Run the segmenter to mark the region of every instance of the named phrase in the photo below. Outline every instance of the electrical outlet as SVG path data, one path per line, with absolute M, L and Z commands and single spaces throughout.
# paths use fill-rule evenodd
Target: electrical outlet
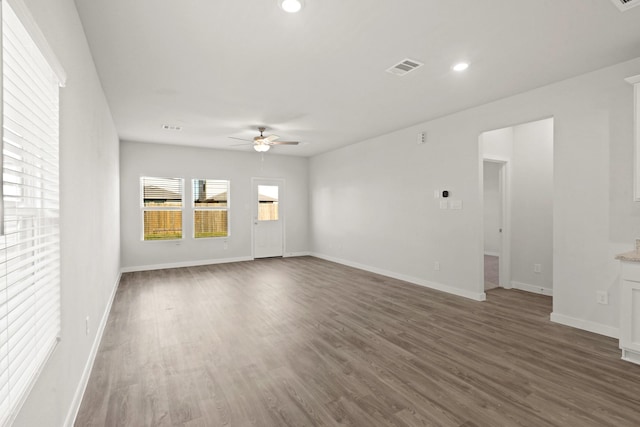
M 224 244 L 223 246 L 225 251 L 226 250 L 228 249 L 228 243 L 225 239 Z
M 90 333 L 90 319 L 88 315 L 85 320 L 85 329 L 86 335 L 89 335 Z
M 541 273 L 541 264 L 534 264 L 534 273 Z
M 439 261 L 435 261 L 434 264 L 434 269 L 435 271 L 439 271 L 440 269 L 440 265 Z
M 608 305 L 608 292 L 606 291 L 597 291 L 596 295 L 596 299 L 598 304 Z

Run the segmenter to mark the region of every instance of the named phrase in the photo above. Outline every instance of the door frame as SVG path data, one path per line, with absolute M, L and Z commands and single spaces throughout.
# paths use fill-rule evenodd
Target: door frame
M 499 257 L 499 286 L 508 289 L 512 289 L 511 282 L 510 260 L 511 250 L 511 195 L 510 191 L 511 165 L 508 159 L 501 158 L 494 156 L 482 157 L 481 179 L 480 190 L 482 195 L 481 199 L 482 205 L 482 212 L 484 212 L 484 162 L 500 164 L 499 175 L 499 188 L 501 204 L 501 223 L 502 231 L 500 240 Z M 482 219 L 482 224 L 481 243 L 480 247 L 482 264 L 480 281 L 484 293 L 484 219 Z
M 279 210 L 278 211 L 279 221 L 281 221 L 282 227 L 282 256 L 284 257 L 286 253 L 286 216 L 284 207 L 286 207 L 286 187 L 285 189 L 286 180 L 283 178 L 257 177 L 251 177 L 251 210 L 250 214 L 251 226 L 251 258 L 255 260 L 255 229 L 257 218 L 257 207 L 255 203 L 257 198 L 257 186 L 259 182 L 263 181 L 268 183 L 272 183 L 279 186 L 278 199 Z

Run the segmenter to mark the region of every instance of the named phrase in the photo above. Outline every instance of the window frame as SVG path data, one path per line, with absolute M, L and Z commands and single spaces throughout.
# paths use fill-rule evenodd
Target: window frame
M 185 179 L 180 177 L 162 177 L 146 175 L 140 175 L 139 180 L 140 223 L 141 229 L 140 238 L 142 242 L 172 242 L 183 241 L 185 238 L 185 187 L 184 183 Z M 144 179 L 180 181 L 181 201 L 181 206 L 145 206 L 144 189 Z M 180 229 L 181 234 L 179 238 L 147 239 L 145 237 L 145 212 L 181 212 Z
M 193 222 L 192 233 L 191 237 L 195 240 L 216 239 L 228 239 L 231 235 L 231 223 L 230 218 L 231 196 L 231 181 L 227 179 L 192 178 L 191 183 L 191 205 L 192 211 L 191 218 Z M 196 206 L 196 194 L 195 190 L 196 182 L 200 181 L 226 182 L 226 191 L 227 195 L 226 202 L 226 206 L 222 207 L 216 207 L 202 206 L 200 207 Z M 196 212 L 213 212 L 211 211 L 226 212 L 226 226 L 227 234 L 224 236 L 218 236 L 196 237 L 196 220 L 195 218 Z
M 280 200 L 280 185 L 275 185 L 259 184 L 257 194 L 258 192 L 258 211 L 256 219 L 259 222 L 267 222 L 278 221 L 281 219 L 279 202 Z M 276 197 L 276 200 L 267 200 L 261 201 L 260 198 L 261 195 L 271 198 L 271 196 L 260 192 L 260 187 L 274 187 L 278 189 Z M 261 204 L 268 205 L 275 205 L 275 218 L 266 218 L 268 219 L 261 218 Z

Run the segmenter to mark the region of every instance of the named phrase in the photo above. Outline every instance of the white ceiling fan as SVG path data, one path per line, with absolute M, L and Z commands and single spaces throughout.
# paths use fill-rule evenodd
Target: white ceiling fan
M 300 142 L 288 141 L 275 141 L 280 137 L 276 135 L 263 136 L 263 134 L 266 129 L 265 127 L 260 127 L 258 128 L 260 135 L 255 137 L 251 140 L 241 138 L 233 137 L 228 138 L 235 139 L 250 142 L 253 146 L 254 150 L 258 152 L 265 152 L 269 150 L 273 145 L 298 145 Z

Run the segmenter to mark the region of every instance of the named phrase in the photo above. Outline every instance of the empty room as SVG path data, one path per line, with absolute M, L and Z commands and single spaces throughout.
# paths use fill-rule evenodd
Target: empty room
M 491 1 L 185 0 L 2 0 L 2 157 L 0 343 L 0 425 L 25 427 L 154 426 L 637 426 L 640 419 L 640 11 L 640 0 Z

